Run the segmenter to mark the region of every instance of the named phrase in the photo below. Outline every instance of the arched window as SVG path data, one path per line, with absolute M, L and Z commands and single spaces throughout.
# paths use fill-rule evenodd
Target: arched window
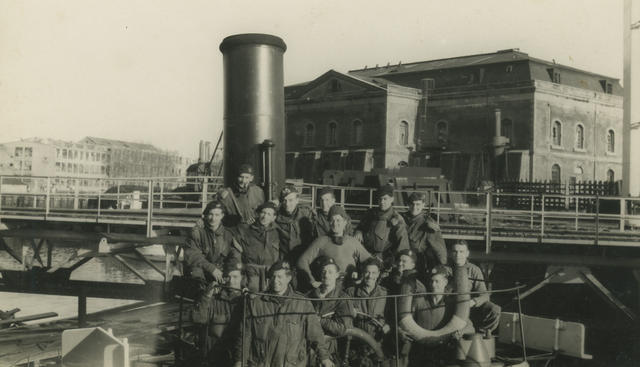
M 409 126 L 408 122 L 404 121 L 401 121 L 399 127 L 399 136 L 398 134 L 399 140 L 399 144 L 402 145 L 408 145 L 409 141 L 408 137 L 409 133 Z
M 437 122 L 436 127 L 436 135 L 439 142 L 446 142 L 448 138 L 448 125 L 447 121 L 442 120 L 442 121 Z
M 309 146 L 313 145 L 314 139 L 315 129 L 313 124 L 312 123 L 308 123 L 305 127 L 304 140 L 304 144 L 305 146 Z
M 558 164 L 554 164 L 551 169 L 551 182 L 556 183 L 561 183 L 561 170 L 559 165 Z
M 615 173 L 612 169 L 608 169 L 610 170 L 607 170 L 607 180 L 610 182 L 615 182 Z
M 561 146 L 562 144 L 562 125 L 560 121 L 557 120 L 553 122 L 552 131 L 552 139 L 553 145 Z
M 358 120 L 354 120 L 352 123 L 352 130 L 351 139 L 352 143 L 358 145 L 358 144 L 362 144 L 363 138 L 363 125 L 362 121 Z
M 607 152 L 613 153 L 614 151 L 615 153 L 615 132 L 611 129 L 609 129 L 607 133 Z
M 510 139 L 511 143 L 513 143 L 513 127 L 512 120 L 508 119 L 504 119 L 502 120 L 501 129 L 501 135 Z
M 584 149 L 584 128 L 582 124 L 577 124 L 576 127 L 575 144 L 575 148 L 578 149 Z
M 337 123 L 335 122 L 330 122 L 328 126 L 327 146 L 328 145 L 333 146 L 337 144 Z

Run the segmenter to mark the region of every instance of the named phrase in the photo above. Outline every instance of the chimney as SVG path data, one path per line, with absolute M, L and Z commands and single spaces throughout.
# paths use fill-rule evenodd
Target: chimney
M 199 148 L 198 163 L 200 163 L 204 161 L 205 153 L 205 148 L 204 141 L 202 140 L 200 140 L 199 144 Z
M 492 144 L 494 152 L 494 157 L 498 157 L 504 153 L 505 147 L 509 141 L 508 138 L 501 135 L 501 111 L 498 107 L 494 110 L 495 120 L 495 131 L 494 136 L 492 140 Z
M 416 147 L 416 151 L 420 150 L 421 144 L 421 138 L 424 134 L 424 130 L 427 125 L 427 121 L 428 99 L 431 92 L 435 86 L 435 79 L 426 78 L 421 80 L 421 87 L 422 95 L 419 107 L 418 118 L 416 122 L 414 136 L 414 140 Z

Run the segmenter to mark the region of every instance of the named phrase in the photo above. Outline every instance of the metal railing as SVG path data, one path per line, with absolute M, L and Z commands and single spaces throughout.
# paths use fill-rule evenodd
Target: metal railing
M 457 236 L 486 241 L 486 251 L 490 252 L 493 241 L 519 238 L 524 242 L 567 241 L 583 244 L 640 247 L 640 197 L 607 197 L 580 195 L 542 194 L 538 195 L 502 193 L 403 189 L 396 191 L 396 209 L 406 210 L 404 203 L 409 194 L 415 191 L 425 193 L 427 209 L 449 238 Z M 73 221 L 146 225 L 149 236 L 154 226 L 191 226 L 206 205 L 216 194 L 222 184 L 222 177 L 204 176 L 180 177 L 104 178 L 0 176 L 0 218 Z M 338 203 L 344 206 L 356 222 L 370 208 L 377 206 L 375 188 L 329 186 L 333 188 Z M 319 204 L 318 190 L 328 186 L 294 182 L 300 189 L 302 202 L 315 209 Z

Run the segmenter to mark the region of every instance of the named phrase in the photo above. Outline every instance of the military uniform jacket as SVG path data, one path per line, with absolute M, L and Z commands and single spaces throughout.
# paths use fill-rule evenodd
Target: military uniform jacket
M 383 212 L 378 208 L 372 208 L 367 212 L 357 228 L 363 233 L 364 246 L 373 255 L 392 259 L 396 251 L 410 248 L 404 220 L 393 208 Z
M 352 326 L 351 311 L 351 306 L 349 302 L 345 300 L 341 300 L 321 301 L 319 287 L 309 292 L 308 296 L 311 300 L 314 307 L 321 319 L 320 320 L 324 333 L 329 336 L 338 337 L 343 336 L 348 328 Z M 335 288 L 323 298 L 342 298 L 347 296 L 338 283 Z M 335 313 L 330 316 L 322 317 L 322 316 L 332 312 Z
M 246 274 L 250 282 L 253 281 L 258 285 L 260 290 L 266 289 L 267 280 L 266 275 L 268 268 L 276 262 L 281 259 L 280 246 L 280 241 L 278 231 L 274 223 L 269 224 L 267 227 L 263 227 L 260 223 L 256 222 L 252 224 L 242 224 L 238 226 L 238 232 L 237 241 L 241 250 L 241 255 L 242 261 L 246 266 Z
M 208 325 L 208 331 L 209 338 L 208 349 L 210 350 L 222 339 L 226 329 L 231 321 L 234 310 L 239 304 L 241 305 L 242 296 L 240 292 L 227 289 L 222 289 L 219 294 L 214 294 L 212 297 L 202 296 L 194 306 L 192 313 L 192 322 L 199 324 Z
M 244 353 L 248 366 L 270 366 L 274 367 L 285 366 L 307 366 L 307 348 L 310 346 L 315 348 L 319 358 L 323 360 L 329 358 L 322 330 L 318 316 L 309 300 L 295 299 L 288 299 L 267 295 L 250 298 L 247 307 L 247 315 L 244 334 Z M 234 351 L 235 360 L 240 362 L 242 351 L 242 337 L 238 336 Z M 304 296 L 289 288 L 284 295 L 286 296 L 303 298 Z M 242 320 L 237 321 L 242 325 Z
M 439 264 L 443 265 L 447 263 L 447 251 L 445 243 L 437 223 L 424 213 L 417 216 L 413 216 L 408 212 L 403 214 L 407 229 L 408 237 L 410 246 L 415 252 L 432 258 Z
M 313 212 L 308 206 L 298 206 L 290 216 L 283 208 L 280 210 L 276 219 L 277 228 L 280 235 L 280 249 L 284 257 L 295 263 L 299 254 L 313 241 Z
M 317 238 L 324 236 L 330 236 L 332 233 L 330 226 L 330 219 L 327 214 L 325 214 L 322 208 L 318 208 L 315 213 L 314 220 L 314 237 Z M 352 220 L 350 217 L 346 219 L 346 225 L 344 231 L 344 235 L 348 235 L 352 236 L 354 230 L 352 224 Z
M 453 316 L 455 312 L 456 301 L 455 297 L 446 295 L 435 301 L 432 295 L 414 297 L 412 305 L 412 310 L 414 319 L 419 326 L 427 330 L 436 330 L 441 328 L 446 325 Z
M 365 297 L 372 297 L 387 296 L 387 290 L 378 284 L 371 293 L 368 292 L 363 284 L 357 286 L 348 288 L 345 293 L 350 297 L 363 298 L 358 300 L 351 300 L 352 307 L 359 311 L 368 315 L 372 318 L 380 322 L 384 325 L 385 323 L 385 313 L 387 301 L 387 298 L 371 299 L 365 299 Z M 356 316 L 354 323 L 355 326 L 368 332 L 370 335 L 375 336 L 377 330 L 376 326 L 363 316 Z
M 232 188 L 225 188 L 220 191 L 218 197 L 224 208 L 226 213 L 225 220 L 230 225 L 236 225 L 239 223 L 251 223 L 255 217 L 257 208 L 265 201 L 263 190 L 259 187 L 252 183 L 250 183 L 246 190 L 240 190 L 237 185 Z
M 228 229 L 221 225 L 215 231 L 207 222 L 203 226 L 197 226 L 193 227 L 185 247 L 185 263 L 191 272 L 191 276 L 201 279 L 211 280 L 211 275 L 215 269 L 222 270 L 222 264 L 227 258 L 240 256 L 233 244 L 233 239 L 232 234 Z

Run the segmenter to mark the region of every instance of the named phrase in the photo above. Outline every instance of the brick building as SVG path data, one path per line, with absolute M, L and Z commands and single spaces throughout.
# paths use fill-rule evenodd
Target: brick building
M 537 59 L 515 49 L 486 54 L 354 70 L 346 74 L 330 71 L 310 82 L 286 87 L 286 141 L 288 177 L 303 178 L 308 181 L 316 181 L 324 169 L 352 169 L 393 168 L 405 165 L 438 166 L 449 179 L 453 180 L 455 189 L 473 188 L 482 180 L 505 180 L 509 179 L 569 181 L 618 179 L 622 177 L 622 89 L 617 79 Z M 507 137 L 508 141 L 503 154 L 495 155 L 493 143 L 495 135 Z M 496 134 L 496 118 L 501 132 Z

